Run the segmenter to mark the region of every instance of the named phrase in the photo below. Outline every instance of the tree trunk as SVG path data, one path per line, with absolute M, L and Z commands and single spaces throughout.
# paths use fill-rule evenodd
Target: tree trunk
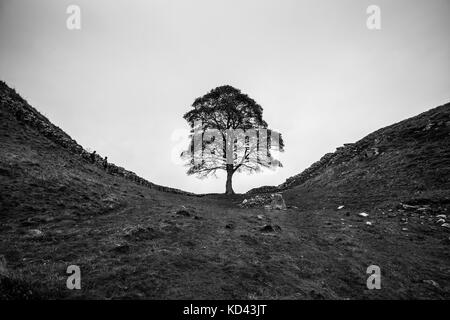
M 232 164 L 230 165 L 227 164 L 227 177 L 226 186 L 226 190 L 225 194 L 230 195 L 234 194 L 233 188 L 232 187 L 232 177 L 234 172 L 233 170 L 233 166 Z

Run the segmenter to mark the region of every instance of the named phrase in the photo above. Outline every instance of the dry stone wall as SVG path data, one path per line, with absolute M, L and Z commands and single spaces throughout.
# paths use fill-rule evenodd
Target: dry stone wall
M 15 90 L 8 87 L 5 83 L 0 81 L 0 107 L 10 111 L 16 118 L 20 122 L 35 129 L 40 133 L 58 145 L 66 149 L 75 155 L 81 157 L 87 161 L 92 162 L 91 154 L 87 151 L 61 129 L 52 123 L 43 115 L 25 101 Z M 137 184 L 145 186 L 154 189 L 167 192 L 190 195 L 195 195 L 178 189 L 157 185 L 152 183 L 130 171 L 109 162 L 106 172 L 112 175 L 120 176 Z M 104 159 L 100 155 L 96 154 L 95 155 L 93 164 L 103 168 Z

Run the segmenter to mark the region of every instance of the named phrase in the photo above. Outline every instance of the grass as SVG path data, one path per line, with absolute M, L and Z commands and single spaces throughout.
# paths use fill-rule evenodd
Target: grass
M 113 176 L 55 144 L 32 128 L 19 123 L 2 107 L 0 114 L 0 254 L 6 259 L 8 275 L 0 277 L 0 299 L 312 299 L 450 299 L 449 231 L 436 223 L 436 214 L 448 214 L 449 201 L 444 201 L 448 188 L 433 174 L 422 174 L 421 193 L 414 193 L 404 180 L 396 179 L 400 167 L 405 177 L 412 166 L 386 166 L 398 160 L 396 153 L 387 153 L 370 162 L 338 164 L 310 181 L 283 192 L 287 205 L 300 208 L 283 211 L 268 211 L 261 208 L 242 209 L 238 205 L 246 196 L 206 195 L 202 197 L 163 192 L 143 187 L 122 178 Z M 381 290 L 368 290 L 366 269 L 373 264 L 380 266 L 382 275 Z M 68 265 L 78 265 L 81 269 L 82 290 L 67 290 Z M 422 205 L 429 204 L 425 212 L 404 209 L 398 204 L 405 199 L 413 199 Z M 441 177 L 447 169 L 437 156 L 428 162 L 428 169 L 438 165 Z M 415 168 L 414 177 L 420 176 L 426 168 Z M 278 226 L 268 233 L 262 229 L 265 225 Z M 183 205 L 190 214 L 178 214 Z M 362 211 L 369 213 L 368 219 L 357 215 Z M 414 147 L 409 154 L 422 155 Z M 42 231 L 41 235 L 32 234 L 33 228 Z M 337 205 L 345 205 L 345 209 L 337 210 Z M 365 225 L 369 219 L 373 226 Z M 414 160 L 414 155 L 404 158 Z

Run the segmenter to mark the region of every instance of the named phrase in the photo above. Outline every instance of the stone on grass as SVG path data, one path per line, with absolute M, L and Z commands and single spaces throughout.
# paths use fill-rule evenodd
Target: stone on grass
M 176 213 L 176 214 L 181 215 L 188 217 L 192 215 L 190 213 L 185 206 L 181 206 L 181 207 Z
M 279 193 L 274 193 L 276 194 L 271 194 L 271 198 L 272 200 L 269 206 L 271 210 L 286 210 L 286 205 L 284 200 L 281 194 Z
M 245 199 L 239 205 L 240 207 L 245 208 L 259 207 L 263 207 L 268 210 L 286 210 L 287 208 L 281 193 L 276 193 L 272 194 L 263 194 L 255 195 L 253 198 Z M 293 207 L 297 209 L 297 207 Z
M 246 199 L 243 200 L 241 204 L 238 205 L 243 208 L 262 207 L 267 204 L 270 203 L 271 200 L 270 195 L 264 194 L 260 194 L 262 195 L 255 195 L 254 197 Z
M 368 217 L 368 214 L 364 212 L 357 214 L 362 217 Z
M 120 207 L 120 201 L 116 195 L 112 194 L 109 194 L 105 196 L 101 199 L 104 209 L 105 208 L 109 210 L 112 210 L 117 208 Z
M 30 229 L 29 231 L 28 229 L 27 235 L 32 238 L 38 238 L 43 236 L 44 235 L 42 231 L 38 229 Z
M 130 250 L 130 246 L 127 244 L 117 244 L 109 251 L 112 251 L 118 253 L 128 253 Z
M 270 232 L 281 231 L 281 227 L 277 225 L 265 225 L 259 230 L 262 232 Z
M 423 283 L 431 285 L 437 288 L 439 288 L 439 285 L 436 281 L 432 280 L 423 280 Z

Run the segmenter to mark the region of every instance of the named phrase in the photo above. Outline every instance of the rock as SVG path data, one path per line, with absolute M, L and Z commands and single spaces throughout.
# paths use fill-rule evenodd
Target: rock
M 440 287 L 438 283 L 436 281 L 432 280 L 423 280 L 423 283 L 431 285 L 437 288 L 439 288 Z
M 436 216 L 436 218 L 445 219 L 447 218 L 446 215 L 442 214 L 440 214 Z
M 42 231 L 38 229 L 30 229 L 29 231 L 28 229 L 27 235 L 32 238 L 38 238 L 43 236 L 44 235 Z
M 407 228 L 403 228 L 400 230 L 404 231 L 408 231 L 408 229 Z
M 128 253 L 130 250 L 130 246 L 127 244 L 116 244 L 115 247 L 109 250 L 118 253 Z
M 181 206 L 181 209 L 177 211 L 176 210 L 176 214 L 188 217 L 192 215 L 190 213 L 185 206 Z
M 372 224 L 372 222 L 368 221 L 367 220 L 365 224 L 371 226 Z
M 271 195 L 272 200 L 270 204 L 271 209 L 280 210 L 286 210 L 286 205 L 281 193 L 276 193 Z
M 104 208 L 108 210 L 113 210 L 119 207 L 120 207 L 120 201 L 115 195 L 111 194 L 109 194 L 101 199 L 102 203 Z
M 188 217 L 191 215 L 187 210 L 178 210 L 176 213 L 176 214 Z
M 379 155 L 379 148 L 375 147 L 374 147 L 370 148 L 371 149 L 365 151 L 365 157 L 367 158 L 371 158 L 376 156 Z
M 367 213 L 364 212 L 357 214 L 362 217 L 368 217 L 369 215 Z
M 252 198 L 244 199 L 243 201 L 239 206 L 243 208 L 262 207 L 265 205 L 269 204 L 271 202 L 271 198 L 270 195 L 265 194 L 263 195 L 257 195 Z
M 401 207 L 404 207 L 402 208 L 406 210 L 411 209 L 417 209 L 421 208 L 419 206 L 409 205 L 401 203 L 401 205 L 400 203 Z
M 241 204 L 239 204 L 240 207 L 245 208 L 259 207 L 263 207 L 268 210 L 286 210 L 287 208 L 283 198 L 280 193 L 276 193 L 269 195 L 267 194 L 257 195 L 252 198 L 244 199 Z
M 107 195 L 101 199 L 102 202 L 109 203 L 115 203 L 119 202 L 119 199 L 113 194 L 109 194 Z
M 344 205 L 339 205 L 341 206 L 338 206 L 337 210 L 340 210 L 344 208 Z
M 445 223 L 440 226 L 446 228 L 450 229 L 450 223 Z
M 259 230 L 262 232 L 270 232 L 281 231 L 281 227 L 277 225 L 265 225 Z
M 259 220 L 263 220 L 264 216 L 263 218 L 263 215 L 257 215 L 257 217 Z
M 442 219 L 440 219 L 435 222 L 438 224 L 442 224 L 446 222 L 446 220 Z

